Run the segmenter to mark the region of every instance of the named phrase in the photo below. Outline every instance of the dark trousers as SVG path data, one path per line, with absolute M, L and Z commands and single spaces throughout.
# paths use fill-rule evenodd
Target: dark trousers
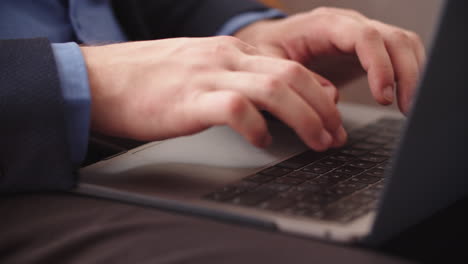
M 111 201 L 62 193 L 1 196 L 0 201 L 0 263 L 179 263 L 357 263 L 402 263 L 399 259 L 391 258 L 366 250 L 334 245 L 231 224 L 223 223 L 207 219 L 183 215 Z

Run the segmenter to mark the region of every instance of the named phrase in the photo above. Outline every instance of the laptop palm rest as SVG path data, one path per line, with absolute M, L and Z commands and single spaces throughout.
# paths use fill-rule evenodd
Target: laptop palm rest
M 102 161 L 84 168 L 80 172 L 82 182 L 93 183 L 129 191 L 135 191 L 141 194 L 157 194 L 162 197 L 171 198 L 195 199 L 203 195 L 256 172 L 267 166 L 307 149 L 294 132 L 278 121 L 270 121 L 269 125 L 274 141 L 272 145 L 266 149 L 257 148 L 253 146 L 237 133 L 228 127 L 215 127 L 194 135 L 157 142 L 150 143 L 111 159 Z

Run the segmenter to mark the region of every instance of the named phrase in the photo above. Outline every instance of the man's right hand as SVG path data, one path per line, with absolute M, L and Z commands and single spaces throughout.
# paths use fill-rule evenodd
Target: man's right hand
M 266 147 L 271 141 L 266 122 L 260 113 L 261 109 L 271 113 L 295 130 L 308 146 L 318 151 L 344 144 L 346 136 L 335 102 L 337 96 L 335 88 L 327 89 L 316 80 L 313 73 L 297 62 L 265 56 L 257 49 L 233 37 L 224 36 L 207 38 L 185 38 L 126 43 L 82 48 L 89 76 L 92 101 L 92 129 L 109 135 L 151 141 L 192 134 L 216 125 L 228 125 L 241 134 L 253 144 L 259 147 Z

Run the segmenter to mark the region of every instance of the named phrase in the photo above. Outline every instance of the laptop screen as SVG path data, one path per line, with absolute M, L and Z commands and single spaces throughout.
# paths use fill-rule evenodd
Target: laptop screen
M 438 29 L 434 37 L 425 71 L 419 85 L 418 93 L 413 104 L 412 110 L 406 124 L 401 142 L 393 161 L 394 168 L 390 176 L 390 181 L 387 185 L 373 229 L 371 240 L 380 240 L 405 228 L 420 221 L 468 194 L 468 182 L 467 178 L 468 164 L 468 151 L 467 147 L 468 123 L 466 115 L 468 111 L 468 88 L 466 82 L 466 77 L 468 73 L 468 58 L 467 53 L 468 43 L 467 32 L 465 27 L 468 23 L 468 2 L 461 0 L 448 0 L 445 4 L 440 17 Z

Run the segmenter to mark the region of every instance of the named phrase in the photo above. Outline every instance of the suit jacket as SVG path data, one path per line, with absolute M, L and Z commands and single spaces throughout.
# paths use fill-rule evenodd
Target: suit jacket
M 77 179 L 77 169 L 70 160 L 65 123 L 64 104 L 53 54 L 48 39 L 0 40 L 0 193 L 45 190 L 66 190 L 74 187 Z M 247 0 L 137 0 L 113 0 L 112 5 L 121 26 L 131 40 L 142 40 L 188 36 L 212 36 L 222 24 L 235 15 L 247 11 L 264 10 L 265 8 L 257 3 Z

